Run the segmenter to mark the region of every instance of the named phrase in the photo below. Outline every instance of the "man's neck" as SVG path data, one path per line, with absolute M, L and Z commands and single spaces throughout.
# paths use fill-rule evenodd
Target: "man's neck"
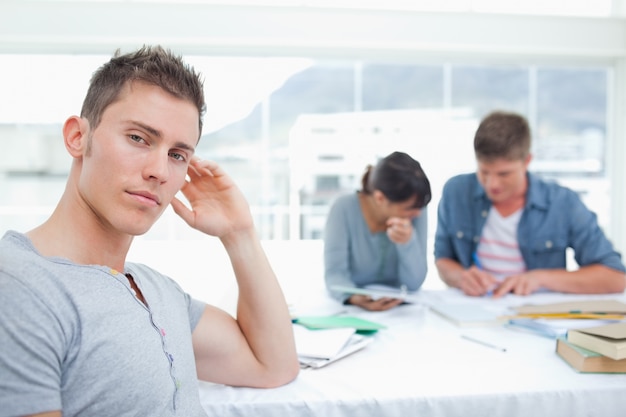
M 516 212 L 524 207 L 526 202 L 526 197 L 528 190 L 529 184 L 528 175 L 525 175 L 523 183 L 518 191 L 510 197 L 505 200 L 498 202 L 493 202 L 492 200 L 492 205 L 498 212 L 502 217 L 506 217 Z
M 44 256 L 48 257 L 52 256 L 65 258 L 77 264 L 86 265 L 101 265 L 110 267 L 120 271 L 124 270 L 125 259 L 132 240 L 132 236 L 124 234 L 110 232 L 92 216 L 88 213 L 83 212 L 73 204 L 68 204 L 63 198 L 50 218 L 43 224 L 27 233 L 36 249 Z
M 510 198 L 503 201 L 497 202 L 492 202 L 493 207 L 496 209 L 501 216 L 506 217 L 516 212 L 524 207 L 526 202 L 526 196 L 528 188 L 527 180 L 526 182 L 522 190 L 521 190 L 515 195 Z
M 525 203 L 525 195 L 517 198 L 498 203 L 494 203 L 493 206 L 498 212 L 502 217 L 507 217 L 512 214 L 524 207 Z

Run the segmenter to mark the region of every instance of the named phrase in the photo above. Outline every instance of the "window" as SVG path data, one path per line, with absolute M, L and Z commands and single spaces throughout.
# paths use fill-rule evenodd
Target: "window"
M 393 150 L 405 150 L 421 162 L 434 187 L 432 207 L 436 207 L 441 186 L 449 176 L 475 170 L 471 140 L 480 119 L 493 108 L 514 111 L 527 115 L 534 133 L 532 170 L 574 188 L 598 215 L 602 226 L 609 227 L 610 184 L 606 171 L 606 137 L 608 68 L 427 64 L 271 58 L 188 57 L 189 61 L 207 77 L 206 90 L 208 105 L 204 133 L 197 151 L 201 157 L 216 160 L 235 178 L 251 204 L 261 236 L 265 239 L 321 238 L 327 207 L 338 194 L 358 189 L 365 166 Z M 9 229 L 27 230 L 47 218 L 62 192 L 71 161 L 62 145 L 61 126 L 67 116 L 78 113 L 91 71 L 109 58 L 105 56 L 58 56 L 0 55 L 0 66 L 15 69 L 0 82 L 3 107 L 0 113 L 0 141 L 7 150 L 0 158 L 0 232 Z M 182 239 L 195 236 L 170 209 L 145 237 L 149 239 Z M 430 234 L 434 233 L 437 218 L 431 207 Z M 48 69 L 43 75 L 31 66 Z

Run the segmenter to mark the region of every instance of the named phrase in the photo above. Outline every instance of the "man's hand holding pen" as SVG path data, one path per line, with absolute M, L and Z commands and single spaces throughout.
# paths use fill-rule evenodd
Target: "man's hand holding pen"
M 468 269 L 461 271 L 460 289 L 466 294 L 472 296 L 491 296 L 497 288 L 499 283 L 497 279 L 492 275 L 484 270 L 480 261 L 476 253 L 473 254 L 474 265 Z
M 480 296 L 489 295 L 489 293 L 497 288 L 499 282 L 492 275 L 474 265 L 468 269 L 461 271 L 460 289 L 466 294 L 472 296 Z

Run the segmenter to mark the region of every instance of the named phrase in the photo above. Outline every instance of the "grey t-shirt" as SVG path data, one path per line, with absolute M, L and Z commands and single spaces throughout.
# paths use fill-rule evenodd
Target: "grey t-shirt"
M 206 416 L 200 404 L 191 335 L 204 309 L 204 303 L 193 299 L 172 280 L 143 265 L 128 263 L 122 273 L 100 265 L 76 265 L 65 259 L 42 257 L 25 235 L 9 231 L 0 241 L 0 416 L 14 416 L 62 409 L 63 416 Z M 147 306 L 135 297 L 125 274 L 131 274 L 145 298 Z

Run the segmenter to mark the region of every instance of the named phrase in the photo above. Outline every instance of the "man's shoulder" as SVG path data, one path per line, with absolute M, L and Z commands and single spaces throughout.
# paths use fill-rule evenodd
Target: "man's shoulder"
M 480 185 L 478 181 L 475 173 L 469 173 L 463 174 L 456 175 L 448 179 L 444 185 L 443 193 L 449 195 L 457 195 L 461 193 L 468 193 L 472 194 Z
M 476 173 L 463 173 L 465 174 L 460 174 L 453 176 L 446 181 L 446 186 L 460 186 L 472 184 L 478 184 Z
M 559 183 L 553 179 L 548 179 L 540 177 L 535 174 L 530 174 L 529 178 L 531 179 L 531 192 L 533 192 L 532 198 L 536 200 L 536 202 L 543 202 L 546 204 L 552 204 L 560 202 L 569 203 L 580 199 L 579 194 L 571 188 Z
M 25 246 L 26 239 L 25 235 L 18 232 L 11 230 L 7 230 L 4 234 L 0 239 L 0 245 L 3 249 L 10 250 L 13 248 L 21 247 Z
M 24 235 L 9 230 L 0 240 L 0 273 L 9 273 L 17 268 L 22 269 L 32 267 L 36 265 L 38 256 L 34 250 L 28 246 L 27 240 Z

